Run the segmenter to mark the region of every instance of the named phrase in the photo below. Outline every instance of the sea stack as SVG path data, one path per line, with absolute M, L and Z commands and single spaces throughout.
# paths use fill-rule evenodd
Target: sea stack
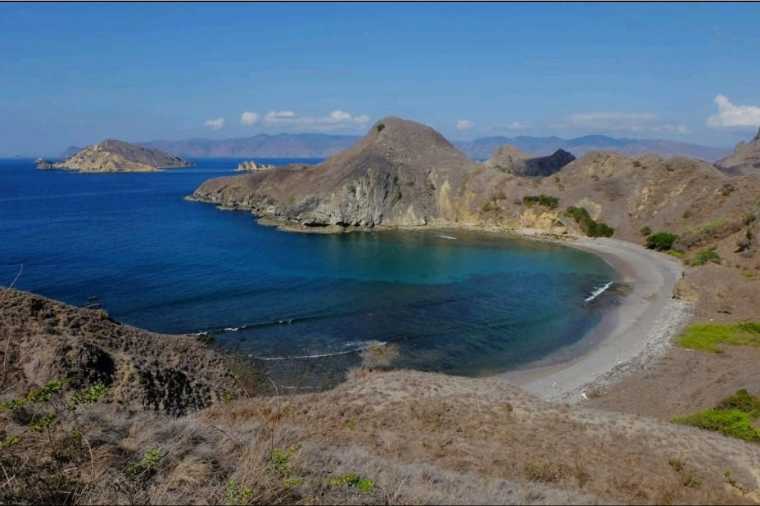
M 117 140 L 109 139 L 100 143 L 89 146 L 77 152 L 63 161 L 56 163 L 38 161 L 37 166 L 41 170 L 52 169 L 59 169 L 83 172 L 103 173 L 108 172 L 153 172 L 162 170 L 189 167 L 190 163 L 176 156 L 154 149 L 147 148 Z

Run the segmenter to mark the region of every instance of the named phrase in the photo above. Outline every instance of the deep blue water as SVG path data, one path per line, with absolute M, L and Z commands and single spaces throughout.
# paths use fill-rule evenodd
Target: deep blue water
M 401 353 L 394 366 L 470 375 L 497 373 L 537 359 L 579 339 L 599 320 L 603 308 L 583 301 L 594 289 L 615 277 L 610 267 L 596 256 L 567 248 L 489 234 L 448 231 L 357 233 L 338 235 L 292 234 L 257 225 L 248 213 L 220 211 L 211 206 L 182 200 L 206 179 L 232 173 L 239 159 L 198 160 L 192 169 L 149 174 L 110 174 L 92 175 L 36 170 L 32 160 L 0 160 L 0 285 L 10 284 L 23 264 L 17 287 L 75 304 L 100 303 L 115 319 L 160 332 L 210 332 L 221 345 L 257 358 L 288 357 L 339 353 L 337 365 L 321 366 L 319 360 L 266 361 L 291 374 L 334 375 L 336 370 L 358 363 L 358 354 L 351 352 L 371 341 L 395 343 Z

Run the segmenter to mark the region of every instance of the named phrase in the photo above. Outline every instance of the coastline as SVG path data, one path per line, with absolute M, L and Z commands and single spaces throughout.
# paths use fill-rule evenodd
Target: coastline
M 603 317 L 601 322 L 574 347 L 582 347 L 581 351 L 571 358 L 552 362 L 552 356 L 520 369 L 499 375 L 499 377 L 549 401 L 577 402 L 586 398 L 596 390 L 617 382 L 624 376 L 647 367 L 651 360 L 662 355 L 670 347 L 672 338 L 678 334 L 691 318 L 691 304 L 672 298 L 675 285 L 682 276 L 683 268 L 675 259 L 629 242 L 613 239 L 595 239 L 581 238 L 559 241 L 543 238 L 598 255 L 614 268 L 620 277 L 618 281 L 631 286 L 631 292 L 625 295 L 618 306 L 610 309 Z M 537 234 L 528 231 L 519 235 L 541 239 Z
M 426 226 L 355 228 L 324 227 L 314 229 L 290 224 L 266 217 L 259 217 L 253 213 L 260 225 L 275 227 L 284 232 L 327 234 L 391 230 L 440 230 L 444 231 L 467 230 L 496 233 L 523 239 L 548 242 L 582 250 L 598 256 L 610 265 L 618 275 L 615 283 L 629 286 L 631 290 L 623 296 L 620 304 L 607 310 L 598 324 L 579 341 L 530 364 L 495 376 L 549 401 L 576 402 L 589 398 L 596 392 L 620 381 L 623 377 L 644 369 L 655 359 L 665 354 L 674 339 L 692 318 L 692 304 L 673 298 L 674 288 L 684 271 L 683 266 L 674 258 L 631 242 L 608 238 L 592 238 L 554 234 L 541 229 L 523 228 L 509 229 L 462 223 L 456 224 L 431 224 Z

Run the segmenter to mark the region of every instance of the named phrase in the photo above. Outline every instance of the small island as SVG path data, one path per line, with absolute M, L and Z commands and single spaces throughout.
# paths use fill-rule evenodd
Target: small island
M 259 165 L 254 161 L 244 161 L 239 163 L 235 171 L 245 172 L 243 171 L 261 171 L 270 170 L 275 168 L 275 166 L 270 164 L 263 164 Z
M 59 169 L 82 172 L 99 173 L 122 172 L 154 172 L 166 169 L 185 168 L 192 165 L 181 158 L 162 151 L 124 142 L 118 140 L 108 139 L 100 143 L 92 145 L 80 150 L 61 162 L 53 162 L 39 158 L 36 162 L 37 168 L 41 170 Z

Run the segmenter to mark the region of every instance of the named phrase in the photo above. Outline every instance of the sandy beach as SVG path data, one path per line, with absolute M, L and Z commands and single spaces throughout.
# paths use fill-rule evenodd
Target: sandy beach
M 691 317 L 691 308 L 689 304 L 673 298 L 674 285 L 681 278 L 683 269 L 680 263 L 667 255 L 649 250 L 632 243 L 611 239 L 580 239 L 561 243 L 594 253 L 606 260 L 618 273 L 620 282 L 630 286 L 632 291 L 624 296 L 620 304 L 609 311 L 596 328 L 579 343 L 584 351 L 569 359 L 539 364 L 504 374 L 503 378 L 547 400 L 574 402 L 582 399 L 595 389 L 614 383 L 626 374 L 644 368 L 654 358 L 663 354 L 669 347 L 672 339 L 684 327 Z

